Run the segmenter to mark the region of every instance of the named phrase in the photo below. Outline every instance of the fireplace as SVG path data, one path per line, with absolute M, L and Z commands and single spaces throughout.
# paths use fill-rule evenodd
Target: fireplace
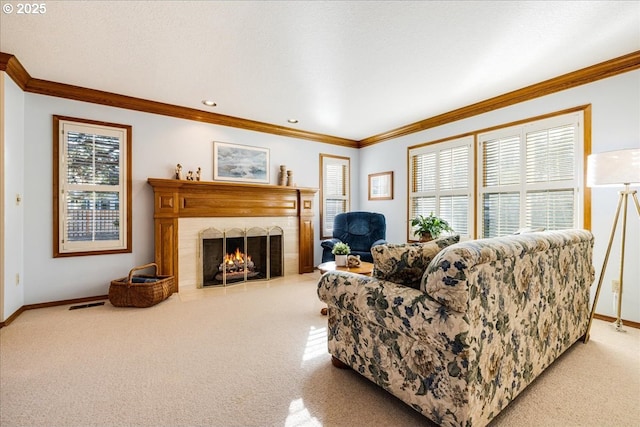
M 243 229 L 252 227 L 267 228 L 278 226 L 283 230 L 284 275 L 312 272 L 314 268 L 314 200 L 318 189 L 258 184 L 245 184 L 211 181 L 190 181 L 170 179 L 148 178 L 148 182 L 154 189 L 154 244 L 155 260 L 160 274 L 174 276 L 179 289 L 201 287 L 203 271 L 199 268 L 197 259 L 202 250 L 198 237 L 200 231 L 213 228 L 224 231 L 233 228 Z M 269 266 L 271 276 L 277 267 Z
M 199 269 L 201 273 L 201 278 L 198 282 L 198 287 L 223 286 L 255 280 L 268 280 L 284 275 L 284 247 L 283 243 L 284 233 L 282 228 L 278 227 L 260 228 L 255 227 L 247 229 L 234 228 L 221 230 L 214 228 L 208 228 L 199 233 L 199 245 L 201 249 L 199 259 Z

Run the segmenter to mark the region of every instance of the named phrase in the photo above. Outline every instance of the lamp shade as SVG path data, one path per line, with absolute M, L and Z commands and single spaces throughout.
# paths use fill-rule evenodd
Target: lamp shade
M 640 149 L 623 149 L 619 150 L 599 153 L 589 155 L 587 159 L 587 185 L 590 187 L 603 186 L 622 186 L 626 184 L 640 184 Z

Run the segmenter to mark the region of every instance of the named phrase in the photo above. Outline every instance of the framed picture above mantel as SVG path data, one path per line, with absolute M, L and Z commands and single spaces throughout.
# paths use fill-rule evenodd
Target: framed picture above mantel
M 214 180 L 233 181 L 251 183 L 269 183 L 269 148 L 255 147 L 214 141 Z

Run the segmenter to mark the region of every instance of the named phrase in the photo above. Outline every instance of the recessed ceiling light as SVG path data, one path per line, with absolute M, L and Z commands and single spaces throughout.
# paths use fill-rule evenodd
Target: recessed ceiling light
M 207 106 L 214 107 L 218 105 L 213 101 L 211 100 L 202 100 L 202 103 Z
M 286 120 L 290 123 L 294 124 L 298 123 L 298 120 L 293 118 Z

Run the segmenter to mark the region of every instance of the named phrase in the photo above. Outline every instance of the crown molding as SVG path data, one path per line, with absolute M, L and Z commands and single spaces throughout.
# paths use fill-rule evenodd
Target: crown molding
M 353 140 L 281 126 L 225 115 L 154 101 L 71 85 L 44 80 L 31 77 L 14 55 L 0 52 L 0 70 L 4 71 L 26 92 L 75 100 L 173 117 L 218 125 L 238 128 L 258 132 L 274 134 L 282 136 L 309 140 L 353 148 L 357 148 L 358 142 Z
M 5 71 L 23 91 L 145 112 L 212 124 L 289 137 L 354 148 L 361 148 L 422 131 L 558 92 L 638 69 L 640 65 L 640 50 L 629 54 L 569 73 L 467 106 L 369 137 L 359 141 L 255 121 L 184 107 L 60 83 L 32 78 L 14 55 L 0 52 L 0 71 Z
M 471 117 L 533 99 L 631 71 L 640 68 L 640 50 L 632 53 L 554 78 L 464 107 L 388 131 L 362 140 L 358 143 L 358 147 L 365 147 L 389 140 Z
M 0 71 L 5 71 L 10 78 L 25 92 L 28 82 L 32 79 L 30 75 L 14 55 L 9 54 L 0 52 Z

